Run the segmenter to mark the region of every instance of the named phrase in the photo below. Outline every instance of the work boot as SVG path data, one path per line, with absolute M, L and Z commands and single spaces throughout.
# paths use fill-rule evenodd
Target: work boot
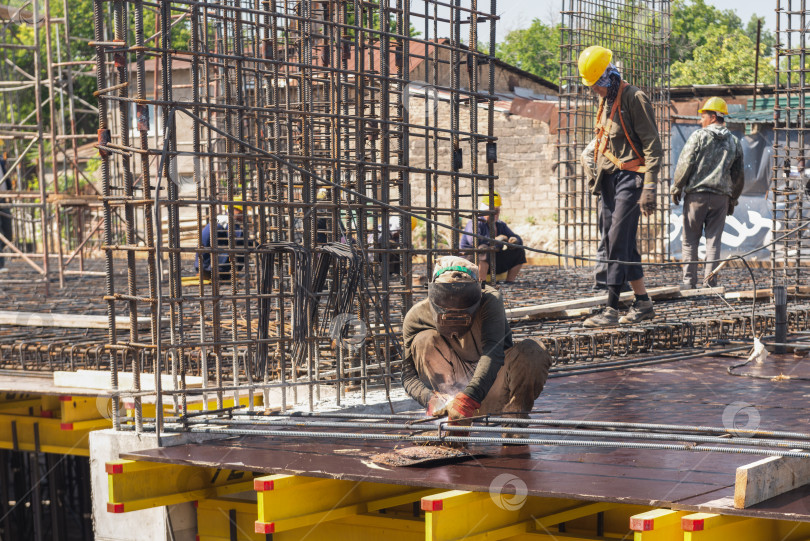
M 619 324 L 635 324 L 645 320 L 649 320 L 653 319 L 655 315 L 653 307 L 653 302 L 650 300 L 635 300 L 628 313 L 619 319 Z
M 608 306 L 603 309 L 603 311 L 587 319 L 583 323 L 584 327 L 592 328 L 614 326 L 619 323 L 619 317 L 618 310 Z

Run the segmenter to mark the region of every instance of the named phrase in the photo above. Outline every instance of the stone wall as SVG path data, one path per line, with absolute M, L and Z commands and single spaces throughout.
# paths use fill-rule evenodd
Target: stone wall
M 551 166 L 556 160 L 555 136 L 550 134 L 548 124 L 541 121 L 500 112 L 494 112 L 494 134 L 498 139 L 498 162 L 495 167 L 495 172 L 498 177 L 494 184 L 502 197 L 502 218 L 510 224 L 533 223 L 555 223 L 557 210 L 557 177 Z M 425 163 L 425 139 L 414 135 L 420 130 L 412 130 L 410 140 L 410 164 L 415 167 L 423 167 Z M 425 186 L 424 175 L 411 174 L 411 189 L 413 205 L 425 206 Z M 428 105 L 438 117 L 438 127 L 450 127 L 450 107 L 447 101 L 429 101 Z M 450 141 L 439 141 L 438 165 L 440 170 L 451 170 Z M 409 111 L 413 122 L 423 122 L 426 103 L 422 97 L 411 98 Z M 450 197 L 449 179 L 443 176 L 439 189 L 439 205 L 445 207 L 449 205 Z M 463 158 L 463 171 L 468 172 L 470 168 L 470 145 L 462 140 Z M 487 133 L 487 122 L 486 109 L 478 108 L 479 133 Z M 486 174 L 485 144 L 480 144 L 479 149 L 479 173 Z M 469 112 L 462 107 L 460 123 L 462 131 L 469 127 Z M 469 181 L 461 180 L 461 194 L 469 194 Z M 468 208 L 469 200 L 462 203 L 462 208 Z

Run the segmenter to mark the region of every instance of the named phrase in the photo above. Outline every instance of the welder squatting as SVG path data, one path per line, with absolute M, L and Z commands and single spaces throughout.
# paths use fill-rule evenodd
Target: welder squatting
M 469 417 L 491 413 L 510 413 L 519 418 L 525 418 L 543 389 L 551 363 L 550 355 L 541 344 L 529 338 L 514 344 L 506 315 L 502 294 L 497 290 L 481 282 L 477 265 L 461 257 L 445 256 L 437 261 L 431 277 L 428 298 L 414 305 L 406 315 L 403 328 L 405 352 L 401 382 L 408 394 L 426 408 L 429 416 L 446 414 L 452 423 L 469 425 Z

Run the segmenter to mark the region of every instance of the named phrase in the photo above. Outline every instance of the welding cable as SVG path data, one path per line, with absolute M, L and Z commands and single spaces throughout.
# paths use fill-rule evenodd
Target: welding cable
M 549 372 L 548 378 L 555 378 L 609 371 L 625 368 L 632 368 L 642 366 L 661 364 L 691 359 L 702 356 L 709 356 L 735 352 L 750 349 L 750 346 L 747 345 L 714 351 L 699 350 L 688 353 L 674 353 L 629 360 L 615 361 L 603 363 L 584 364 L 576 366 L 552 367 Z
M 730 375 L 740 377 L 746 377 L 754 379 L 760 379 L 774 382 L 779 381 L 795 380 L 800 381 L 810 381 L 810 377 L 800 376 L 786 376 L 782 374 L 770 376 L 759 374 L 749 373 L 751 372 L 743 373 L 737 373 L 733 371 L 747 366 L 757 359 L 751 358 L 742 363 L 732 365 L 727 368 L 727 373 Z

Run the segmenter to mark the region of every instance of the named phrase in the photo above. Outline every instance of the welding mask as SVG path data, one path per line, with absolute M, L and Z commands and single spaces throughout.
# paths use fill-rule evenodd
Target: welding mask
M 467 281 L 463 282 L 430 282 L 429 287 L 429 300 L 434 321 L 440 334 L 446 337 L 456 336 L 460 337 L 467 333 L 472 326 L 473 319 L 480 305 L 482 293 L 482 287 L 479 282 Z

